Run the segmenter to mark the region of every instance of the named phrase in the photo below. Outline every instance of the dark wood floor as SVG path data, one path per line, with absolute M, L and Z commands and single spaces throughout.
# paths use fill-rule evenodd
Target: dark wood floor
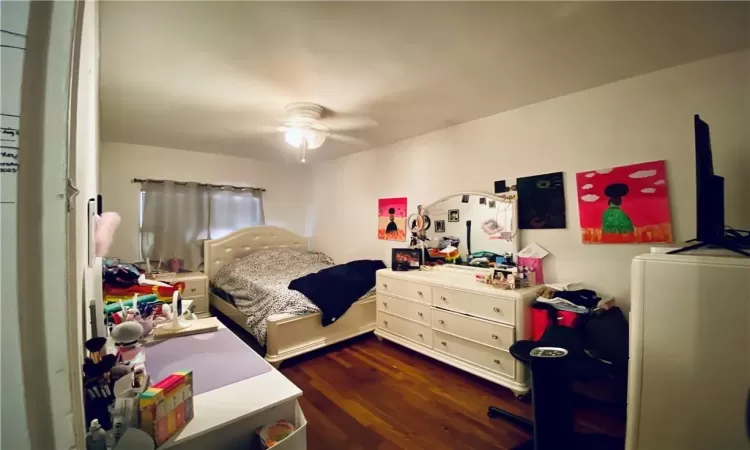
M 510 449 L 531 437 L 524 431 L 500 419 L 489 419 L 486 414 L 488 404 L 531 418 L 531 406 L 516 399 L 511 391 L 387 341 L 380 342 L 372 334 L 286 361 L 280 371 L 304 391 L 304 397 L 299 401 L 308 420 L 308 448 L 312 450 L 335 449 L 355 450 L 406 449 L 411 450 Z M 624 435 L 624 423 L 622 419 L 590 411 L 576 411 L 578 431 L 604 433 L 619 437 Z

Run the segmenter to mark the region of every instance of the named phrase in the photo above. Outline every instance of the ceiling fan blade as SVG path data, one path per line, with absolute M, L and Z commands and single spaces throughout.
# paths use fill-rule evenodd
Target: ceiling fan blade
M 320 121 L 329 128 L 336 131 L 344 131 L 371 128 L 377 126 L 378 122 L 371 118 L 363 116 L 345 115 L 334 115 L 321 119 Z
M 362 139 L 356 138 L 352 136 L 336 133 L 331 133 L 327 136 L 330 138 L 344 143 L 360 146 L 366 146 L 370 143 Z
M 286 131 L 286 127 L 277 125 L 256 125 L 258 126 L 253 126 L 246 130 L 250 134 L 265 134 L 278 133 L 282 133 Z

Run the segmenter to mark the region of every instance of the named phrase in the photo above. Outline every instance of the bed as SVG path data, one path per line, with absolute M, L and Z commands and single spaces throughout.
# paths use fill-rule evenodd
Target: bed
M 368 295 L 353 303 L 349 310 L 334 323 L 326 327 L 321 325 L 322 313 L 315 312 L 302 315 L 288 314 L 276 314 L 268 316 L 266 323 L 265 359 L 277 367 L 285 360 L 374 330 L 375 326 L 376 307 L 374 295 Z M 219 239 L 204 241 L 204 271 L 209 280 L 213 280 L 222 267 L 260 250 L 279 248 L 288 248 L 306 251 L 310 248 L 308 239 L 283 228 L 268 226 L 241 229 Z M 247 316 L 234 305 L 218 295 L 212 289 L 209 293 L 209 304 L 218 312 L 245 330 L 251 332 L 247 325 Z

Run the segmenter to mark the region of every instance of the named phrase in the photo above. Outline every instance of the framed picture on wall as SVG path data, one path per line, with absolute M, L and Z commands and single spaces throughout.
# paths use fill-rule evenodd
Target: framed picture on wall
M 602 243 L 606 244 L 623 243 L 669 243 L 673 241 L 666 164 L 663 160 L 628 165 L 581 172 L 576 174 L 576 181 L 582 242 L 589 244 Z
M 518 202 L 519 229 L 566 229 L 566 209 L 563 172 L 551 173 L 519 178 L 518 183 Z
M 449 209 L 448 212 L 448 222 L 459 222 L 459 220 L 460 214 L 458 209 Z
M 383 198 L 378 200 L 378 240 L 404 241 L 406 239 L 407 201 L 407 197 L 400 197 L 398 198 Z
M 435 223 L 435 232 L 440 233 L 444 233 L 445 231 L 445 221 L 443 220 L 436 220 Z

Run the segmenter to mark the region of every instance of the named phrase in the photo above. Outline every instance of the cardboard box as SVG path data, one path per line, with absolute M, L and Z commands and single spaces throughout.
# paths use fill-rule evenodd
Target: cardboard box
M 192 371 L 179 371 L 168 376 L 152 386 L 140 395 L 140 412 L 141 428 L 155 439 L 156 445 L 160 446 L 181 429 L 194 417 L 193 404 L 193 388 Z

